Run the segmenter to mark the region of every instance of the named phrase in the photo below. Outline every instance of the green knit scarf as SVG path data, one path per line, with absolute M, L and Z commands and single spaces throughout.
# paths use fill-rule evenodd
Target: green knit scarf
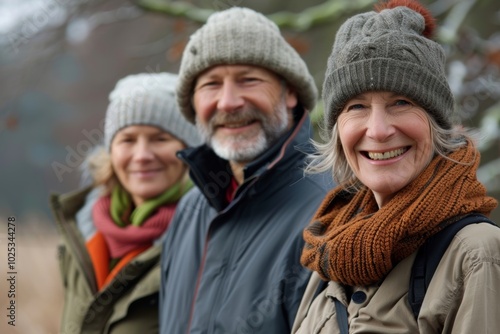
M 111 195 L 111 205 L 110 209 L 113 220 L 118 226 L 123 227 L 128 225 L 141 226 L 144 221 L 159 207 L 163 205 L 175 203 L 186 193 L 191 189 L 193 185 L 192 181 L 189 178 L 187 182 L 180 181 L 169 188 L 163 193 L 156 197 L 146 201 L 134 209 L 130 194 L 120 185 L 116 185 L 113 189 Z

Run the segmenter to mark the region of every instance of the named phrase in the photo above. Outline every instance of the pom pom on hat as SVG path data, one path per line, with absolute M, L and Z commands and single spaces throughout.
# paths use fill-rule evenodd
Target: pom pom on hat
M 411 98 L 427 111 L 445 130 L 451 128 L 451 117 L 454 110 L 454 100 L 445 73 L 446 60 L 444 51 L 440 45 L 429 38 L 435 29 L 435 23 L 431 13 L 416 1 L 406 0 L 392 0 L 375 7 L 379 10 L 356 15 L 347 20 L 338 30 L 328 62 L 322 93 L 325 109 L 325 120 L 326 128 L 329 134 L 348 99 L 369 91 L 389 91 Z
M 392 9 L 401 6 L 407 7 L 422 15 L 425 21 L 425 28 L 422 35 L 430 39 L 433 37 L 436 27 L 436 21 L 432 14 L 429 10 L 419 3 L 413 0 L 389 0 L 389 1 L 378 3 L 374 7 L 377 12 L 380 12 L 385 9 Z

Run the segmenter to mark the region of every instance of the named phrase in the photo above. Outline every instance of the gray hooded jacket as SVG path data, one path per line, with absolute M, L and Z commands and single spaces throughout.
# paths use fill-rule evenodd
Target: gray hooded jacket
M 245 181 L 237 190 L 234 198 L 228 205 L 225 193 L 232 176 L 229 165 L 206 146 L 182 151 L 179 155 L 190 167 L 192 178 L 197 186 L 181 200 L 164 242 L 161 263 L 162 279 L 160 293 L 160 333 L 290 333 L 296 313 L 311 272 L 300 265 L 300 257 L 303 245 L 302 230 L 309 222 L 333 181 L 324 175 L 304 176 L 305 152 L 310 152 L 312 148 L 309 142 L 311 125 L 307 114 L 303 112 L 295 121 L 296 125 L 269 150 L 245 168 Z

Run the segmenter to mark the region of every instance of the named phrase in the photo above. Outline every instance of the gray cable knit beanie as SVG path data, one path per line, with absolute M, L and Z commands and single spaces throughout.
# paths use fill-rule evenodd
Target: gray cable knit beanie
M 331 55 L 328 60 L 322 95 L 324 103 L 326 129 L 330 132 L 347 101 L 355 96 L 368 91 L 388 91 L 403 95 L 413 100 L 426 110 L 443 128 L 449 129 L 451 125 L 451 117 L 454 110 L 454 101 L 445 74 L 445 55 L 441 45 L 422 35 L 427 24 L 422 14 L 403 5 L 388 9 L 384 9 L 379 12 L 374 11 L 357 15 L 347 20 L 338 30 Z M 421 6 L 414 2 L 417 8 Z M 423 12 L 428 11 L 422 7 Z
M 169 73 L 142 73 L 140 74 L 130 75 L 118 81 L 114 89 L 109 96 L 110 102 L 106 113 L 104 133 L 104 143 L 107 150 L 110 151 L 111 142 L 118 131 L 125 127 L 132 125 L 151 125 L 156 126 L 171 134 L 183 142 L 188 146 L 195 146 L 201 144 L 201 140 L 196 127 L 186 121 L 179 111 L 175 97 L 175 86 L 177 82 L 177 75 Z
M 313 79 L 305 63 L 295 50 L 290 46 L 282 36 L 277 25 L 261 14 L 247 8 L 233 7 L 233 8 L 212 14 L 204 25 L 192 35 L 184 51 L 181 63 L 177 88 L 177 97 L 180 110 L 190 122 L 195 123 L 195 113 L 191 104 L 193 89 L 197 76 L 203 71 L 215 65 L 228 64 L 253 65 L 265 68 L 283 77 L 295 90 L 303 107 L 309 110 L 313 109 L 317 100 L 317 89 Z

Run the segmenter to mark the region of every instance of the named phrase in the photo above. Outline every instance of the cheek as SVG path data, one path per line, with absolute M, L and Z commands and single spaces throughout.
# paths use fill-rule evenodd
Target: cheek
M 172 146 L 166 147 L 158 152 L 158 156 L 165 165 L 173 165 L 182 164 L 182 161 L 177 157 L 176 153 L 181 150 L 185 148 L 185 146 L 183 145 L 174 145 L 176 146 Z
M 165 165 L 169 166 L 170 165 L 176 165 L 181 164 L 181 162 L 176 156 L 172 154 L 167 154 L 169 155 L 165 155 L 161 158 Z
M 212 114 L 210 106 L 210 97 L 206 96 L 203 96 L 207 94 L 197 93 L 195 93 L 192 102 L 193 109 L 195 110 L 197 118 L 197 120 L 202 122 L 203 123 L 207 123 Z
M 338 130 L 340 141 L 342 145 L 342 149 L 343 149 L 346 156 L 349 156 L 349 152 L 352 152 L 356 143 L 357 143 L 359 135 L 357 134 L 357 130 L 359 130 L 359 126 L 356 126 L 355 122 L 349 119 L 345 118 L 340 118 L 339 116 L 338 123 Z
M 116 150 L 112 150 L 111 155 L 110 161 L 112 166 L 116 173 L 117 172 L 121 172 L 121 171 L 124 167 L 124 161 L 125 159 L 121 151 L 114 149 Z
M 428 120 L 424 115 L 416 114 L 413 121 L 407 122 L 406 130 L 406 134 L 410 137 L 414 139 L 417 144 L 419 153 L 426 158 L 433 155 L 433 145 L 431 135 L 430 124 Z

